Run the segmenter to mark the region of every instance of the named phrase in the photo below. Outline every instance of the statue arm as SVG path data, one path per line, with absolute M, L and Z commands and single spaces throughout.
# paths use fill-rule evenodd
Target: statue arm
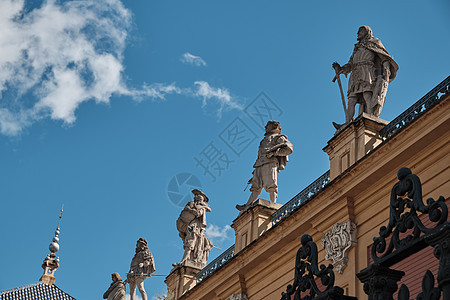
M 293 153 L 293 146 L 288 140 L 286 143 L 286 146 L 281 148 L 277 149 L 275 153 L 275 156 L 287 156 Z
M 205 203 L 201 203 L 200 205 L 200 203 L 196 205 L 201 206 L 196 210 L 198 215 L 198 216 L 202 216 L 203 215 L 207 212 L 211 212 L 211 208 Z
M 346 76 L 352 71 L 353 67 L 353 57 L 356 50 L 357 49 L 355 45 L 355 48 L 347 64 L 343 65 L 340 70 L 340 74 L 344 74 Z
M 377 52 L 376 55 L 377 55 L 380 62 L 381 62 L 378 66 L 381 70 L 381 74 L 386 81 L 389 81 L 389 79 L 391 75 L 391 64 L 388 58 L 385 56 Z
M 391 75 L 391 66 L 388 60 L 385 60 L 383 63 L 383 76 L 387 82 L 388 80 L 389 82 L 389 79 Z
M 341 69 L 340 73 L 345 75 L 346 77 L 352 70 L 352 65 L 351 63 L 352 57 L 349 62 L 341 67 Z
M 146 266 L 150 265 L 153 260 L 153 256 L 152 256 L 151 252 L 148 251 L 147 253 L 147 250 L 143 257 L 143 262 L 145 267 Z
M 293 153 L 293 146 L 284 135 L 278 138 L 277 143 L 276 149 L 275 149 L 270 152 L 270 156 L 287 156 Z
M 187 211 L 193 214 L 196 214 L 197 213 L 197 209 L 195 208 L 193 208 L 188 205 L 186 205 L 184 209 L 184 211 Z
M 147 267 L 150 267 L 148 271 L 149 275 L 150 275 L 150 274 L 155 272 L 155 266 L 154 259 L 151 253 L 150 253 L 148 258 L 145 263 Z
M 114 282 L 113 282 L 108 289 L 103 295 L 103 299 L 107 299 L 109 295 L 112 291 L 114 288 Z

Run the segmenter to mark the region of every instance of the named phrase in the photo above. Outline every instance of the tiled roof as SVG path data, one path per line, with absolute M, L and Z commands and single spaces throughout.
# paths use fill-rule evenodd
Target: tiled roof
M 70 300 L 75 299 L 60 289 L 55 285 L 48 285 L 42 282 L 32 284 L 3 291 L 0 292 L 0 299 L 3 300 Z

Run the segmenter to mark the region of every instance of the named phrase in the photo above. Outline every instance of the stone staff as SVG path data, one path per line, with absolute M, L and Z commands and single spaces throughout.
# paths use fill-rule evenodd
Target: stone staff
M 340 90 L 341 98 L 344 110 L 345 116 L 347 115 L 347 110 L 345 101 L 345 97 L 344 95 L 342 86 L 340 78 L 340 74 L 341 66 L 336 62 L 335 61 L 332 65 L 336 73 L 336 74 L 332 81 L 333 83 L 337 80 L 338 81 L 338 85 Z

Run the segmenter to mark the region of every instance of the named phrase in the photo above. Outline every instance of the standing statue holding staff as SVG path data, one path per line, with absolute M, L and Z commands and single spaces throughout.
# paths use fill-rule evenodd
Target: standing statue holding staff
M 293 145 L 288 140 L 286 135 L 281 134 L 281 127 L 279 121 L 269 121 L 265 127 L 265 138 L 260 142 L 257 159 L 254 165 L 253 177 L 249 181 L 251 194 L 246 205 L 236 205 L 236 208 L 240 211 L 245 211 L 258 197 L 260 195 L 263 188 L 270 194 L 270 201 L 273 205 L 275 203 L 278 195 L 277 173 L 284 169 L 288 161 L 288 157 L 293 151 Z
M 397 64 L 385 49 L 380 40 L 373 37 L 372 31 L 369 26 L 361 26 L 358 31 L 357 36 L 358 43 L 354 47 L 353 53 L 347 64 L 341 67 L 337 62 L 332 63 L 336 73 L 333 82 L 337 80 L 339 85 L 345 113 L 346 123 L 350 122 L 354 116 L 356 104 L 359 104 L 359 115 L 363 112 L 378 118 L 383 107 L 389 83 L 395 78 L 398 68 Z M 341 82 L 339 76 L 341 73 L 347 75 L 351 73 L 349 80 L 347 93 L 348 103 L 348 107 L 346 107 Z M 338 129 L 342 126 L 333 122 L 333 125 Z
M 130 287 L 130 300 L 136 300 L 136 287 L 138 287 L 140 293 L 143 300 L 148 300 L 147 295 L 144 286 L 144 281 L 146 278 L 151 276 L 151 274 L 155 272 L 155 265 L 153 257 L 147 246 L 147 242 L 144 238 L 140 238 L 137 242 L 136 247 L 136 252 L 131 262 L 130 266 L 130 270 L 127 274 L 127 281 Z
M 206 213 L 211 211 L 211 209 L 207 203 L 209 199 L 204 193 L 197 189 L 191 190 L 194 195 L 194 201 L 189 201 L 184 208 L 176 222 L 180 237 L 183 241 L 184 254 L 181 262 L 172 265 L 175 267 L 188 263 L 190 263 L 200 268 L 206 267 L 209 252 L 213 246 L 212 242 L 205 236 L 205 229 L 207 225 L 206 220 Z
M 112 300 L 125 300 L 126 294 L 126 287 L 125 283 L 122 282 L 122 280 L 121 276 L 117 273 L 113 273 L 112 276 L 112 281 L 113 281 L 107 291 L 103 294 L 103 299 Z

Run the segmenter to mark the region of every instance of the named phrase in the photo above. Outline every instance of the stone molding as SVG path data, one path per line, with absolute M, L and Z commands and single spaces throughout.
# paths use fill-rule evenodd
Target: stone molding
M 348 259 L 347 253 L 356 243 L 356 224 L 350 220 L 341 224 L 337 223 L 332 226 L 331 230 L 327 232 L 321 240 L 323 248 L 325 249 L 326 253 L 325 259 L 333 260 L 334 269 L 338 272 L 342 274 L 344 270 L 347 265 Z

